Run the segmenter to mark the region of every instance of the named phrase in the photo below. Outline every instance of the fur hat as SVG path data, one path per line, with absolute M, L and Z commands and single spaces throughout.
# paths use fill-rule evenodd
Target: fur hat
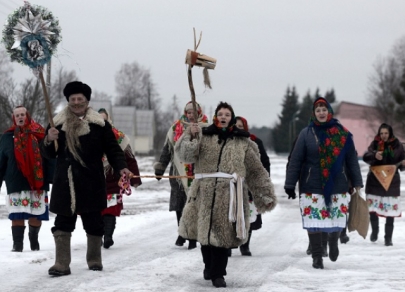
M 79 81 L 72 81 L 74 82 L 67 83 L 63 91 L 64 96 L 66 97 L 67 101 L 69 101 L 69 99 L 70 95 L 80 93 L 84 95 L 89 102 L 91 98 L 92 89 L 91 91 L 91 89 L 88 85 Z

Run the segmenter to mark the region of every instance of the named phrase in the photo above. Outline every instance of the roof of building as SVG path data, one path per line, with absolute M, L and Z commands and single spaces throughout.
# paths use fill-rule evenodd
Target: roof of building
M 368 120 L 373 119 L 377 116 L 377 109 L 374 107 L 366 105 L 358 104 L 350 102 L 346 102 L 344 101 L 334 105 L 334 110 L 335 116 L 336 116 L 341 119 L 364 119 Z

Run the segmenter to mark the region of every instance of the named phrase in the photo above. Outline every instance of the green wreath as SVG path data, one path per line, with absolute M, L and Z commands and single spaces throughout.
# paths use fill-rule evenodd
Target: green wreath
M 61 40 L 61 29 L 59 25 L 59 21 L 55 18 L 51 12 L 44 8 L 36 5 L 32 6 L 26 1 L 25 5 L 19 8 L 9 15 L 2 33 L 2 41 L 5 45 L 6 51 L 10 55 L 11 61 L 15 61 L 33 68 L 43 66 L 45 62 L 49 61 L 52 55 L 55 54 L 57 46 Z M 26 45 L 27 41 L 23 41 L 26 37 L 35 38 L 43 44 L 45 45 L 44 51 L 47 55 L 42 58 L 41 61 L 36 62 L 36 60 L 27 60 L 24 48 L 20 46 Z M 36 21 L 36 24 L 41 24 L 42 29 L 39 32 L 26 35 L 20 40 L 16 42 L 18 32 L 17 27 L 21 21 L 27 20 L 27 14 L 34 17 L 28 20 Z

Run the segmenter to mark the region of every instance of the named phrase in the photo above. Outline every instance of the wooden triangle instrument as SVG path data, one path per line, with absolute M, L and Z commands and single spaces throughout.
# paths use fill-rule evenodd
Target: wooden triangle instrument
M 370 166 L 370 169 L 380 183 L 387 192 L 389 188 L 397 169 L 397 165 L 379 165 L 377 166 Z

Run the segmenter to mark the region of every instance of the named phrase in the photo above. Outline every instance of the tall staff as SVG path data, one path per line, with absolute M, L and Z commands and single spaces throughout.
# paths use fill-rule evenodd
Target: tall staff
M 197 122 L 198 118 L 195 93 L 192 76 L 192 70 L 193 66 L 203 67 L 204 83 L 206 87 L 212 88 L 210 82 L 209 74 L 208 73 L 208 69 L 214 69 L 216 65 L 216 59 L 199 53 L 198 54 L 197 49 L 201 41 L 202 33 L 201 31 L 199 39 L 197 44 L 196 37 L 195 28 L 193 28 L 194 34 L 194 50 L 192 51 L 189 49 L 187 50 L 185 63 L 188 64 L 188 81 L 191 94 L 191 98 L 193 106 L 194 116 L 194 120 Z
M 24 5 L 10 14 L 3 30 L 2 39 L 5 45 L 6 50 L 9 54 L 12 61 L 18 62 L 31 68 L 36 76 L 40 79 L 44 97 L 46 109 L 50 125 L 54 128 L 53 116 L 45 81 L 43 74 L 44 66 L 50 62 L 52 56 L 56 50 L 56 48 L 61 39 L 59 23 L 52 13 L 40 6 L 32 6 L 28 1 L 24 1 Z

